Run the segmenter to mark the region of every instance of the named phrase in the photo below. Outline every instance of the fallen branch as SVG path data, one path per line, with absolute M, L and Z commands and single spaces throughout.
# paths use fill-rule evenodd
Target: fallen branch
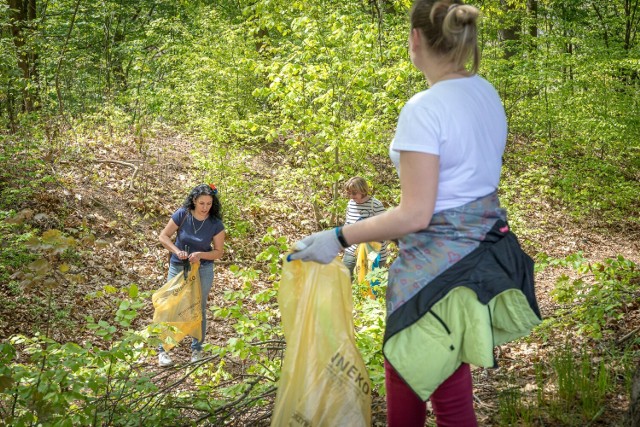
M 201 416 L 195 423 L 198 424 L 213 416 L 221 414 L 230 409 L 235 409 L 236 411 L 243 407 L 247 407 L 254 402 L 273 394 L 278 390 L 276 386 L 271 387 L 261 394 L 245 401 L 255 386 L 260 381 L 258 379 L 249 382 L 249 386 L 240 397 L 215 409 L 213 412 Z
M 616 341 L 616 344 L 620 345 L 621 344 L 634 335 L 640 331 L 640 326 L 639 326 Z
M 129 188 L 130 190 L 134 190 L 135 189 L 134 185 L 134 181 L 138 173 L 139 169 L 139 167 L 131 163 L 115 160 L 93 160 L 93 162 L 98 163 L 110 163 L 117 164 L 130 167 L 134 169 L 134 172 L 132 176 L 129 184 Z

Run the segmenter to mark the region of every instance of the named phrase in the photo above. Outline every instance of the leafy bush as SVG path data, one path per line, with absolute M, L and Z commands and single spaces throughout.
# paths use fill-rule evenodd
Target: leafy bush
M 562 326 L 574 328 L 580 333 L 595 339 L 600 339 L 605 334 L 615 332 L 615 326 L 624 319 L 626 313 L 638 307 L 638 302 L 640 298 L 640 271 L 637 264 L 621 256 L 614 259 L 607 259 L 602 262 L 587 262 L 580 252 L 561 259 L 554 259 L 544 256 L 540 256 L 538 261 L 540 269 L 546 266 L 559 266 L 573 268 L 580 276 L 573 279 L 563 273 L 557 281 L 556 286 L 551 295 L 558 303 L 562 304 L 565 315 L 557 318 L 556 322 L 562 322 Z
M 146 405 L 160 389 L 152 380 L 152 373 L 142 369 L 141 361 L 149 352 L 146 334 L 128 330 L 123 333 L 123 338 L 117 342 L 113 337 L 117 330 L 128 328 L 137 311 L 144 303 L 137 291 L 137 287 L 133 285 L 123 291 L 130 296 L 122 301 L 114 322 L 101 321 L 94 323 L 90 320 L 86 328 L 94 331 L 102 345 L 67 343 L 58 343 L 40 334 L 30 337 L 19 335 L 0 345 L 0 413 L 4 421 L 11 425 L 26 425 L 39 424 L 55 426 L 90 425 L 101 424 L 124 425 L 175 420 L 178 412 L 170 408 L 160 411 Z

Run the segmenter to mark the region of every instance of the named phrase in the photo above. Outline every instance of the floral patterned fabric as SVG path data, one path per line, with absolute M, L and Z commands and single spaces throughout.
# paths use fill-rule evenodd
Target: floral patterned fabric
M 496 192 L 459 207 L 442 211 L 434 215 L 428 228 L 419 232 L 409 234 L 399 239 L 399 256 L 390 267 L 387 292 L 387 317 L 409 300 L 434 279 L 480 245 L 497 220 L 506 221 L 506 211 L 502 209 Z

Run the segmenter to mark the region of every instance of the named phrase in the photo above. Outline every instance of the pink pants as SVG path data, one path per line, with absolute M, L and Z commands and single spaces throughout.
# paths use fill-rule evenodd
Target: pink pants
M 469 364 L 462 364 L 454 373 L 437 388 L 430 398 L 434 413 L 435 413 L 437 426 L 442 427 L 476 427 L 477 423 L 473 405 L 472 379 Z M 389 363 L 385 359 L 385 380 L 387 396 L 387 427 L 424 427 L 426 419 L 426 402 L 422 401 L 401 378 Z

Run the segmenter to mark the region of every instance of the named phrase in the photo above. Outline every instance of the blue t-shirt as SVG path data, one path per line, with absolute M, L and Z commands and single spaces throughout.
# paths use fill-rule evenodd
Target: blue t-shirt
M 181 207 L 170 217 L 179 227 L 175 244 L 180 250 L 184 250 L 187 245 L 189 253 L 196 252 L 207 252 L 212 251 L 212 244 L 213 237 L 224 230 L 224 226 L 221 220 L 210 215 L 210 216 L 203 221 L 197 220 L 185 207 Z M 176 263 L 183 263 L 175 254 L 171 254 L 171 262 Z M 214 262 L 209 260 L 201 260 L 202 265 L 208 264 Z

